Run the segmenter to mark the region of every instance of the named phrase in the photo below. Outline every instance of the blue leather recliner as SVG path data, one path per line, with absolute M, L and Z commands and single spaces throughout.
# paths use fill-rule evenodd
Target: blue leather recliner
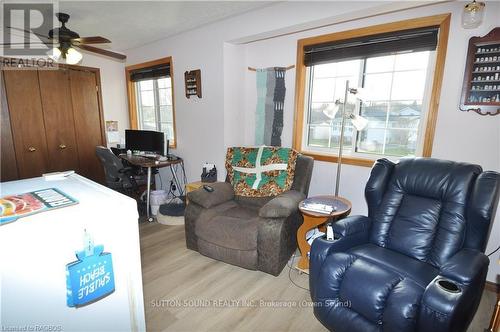
M 365 195 L 368 207 L 368 216 L 352 216 L 333 223 L 335 241 L 318 238 L 313 242 L 310 255 L 310 290 L 314 306 L 314 314 L 327 328 L 336 332 L 375 331 L 465 331 L 477 310 L 484 286 L 489 262 L 488 257 L 483 253 L 498 201 L 500 178 L 497 172 L 483 172 L 480 166 L 428 158 L 407 158 L 396 164 L 386 159 L 377 160 L 373 168 L 365 190 Z

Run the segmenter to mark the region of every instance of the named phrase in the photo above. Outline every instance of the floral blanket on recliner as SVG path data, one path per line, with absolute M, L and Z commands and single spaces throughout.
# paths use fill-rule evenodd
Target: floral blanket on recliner
M 226 159 L 226 167 L 230 183 L 232 184 L 236 195 L 251 197 L 262 197 L 275 196 L 290 189 L 293 183 L 295 168 L 298 152 L 290 148 L 263 146 L 254 148 L 236 147 L 228 148 Z

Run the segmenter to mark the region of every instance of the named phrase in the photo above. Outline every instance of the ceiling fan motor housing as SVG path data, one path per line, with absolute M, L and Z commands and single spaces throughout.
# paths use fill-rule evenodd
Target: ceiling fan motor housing
M 63 13 L 56 13 L 56 16 L 58 19 L 62 24 L 62 26 L 57 28 L 51 29 L 49 32 L 49 38 L 53 39 L 56 38 L 61 42 L 70 41 L 70 39 L 79 38 L 79 34 L 73 31 L 72 31 L 65 26 L 65 23 L 67 23 L 70 17 L 70 15 Z

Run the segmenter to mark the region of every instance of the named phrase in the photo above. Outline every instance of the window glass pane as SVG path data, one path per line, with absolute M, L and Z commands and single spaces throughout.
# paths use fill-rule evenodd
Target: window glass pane
M 147 91 L 141 91 L 141 97 L 140 101 L 142 106 L 145 107 L 143 106 L 153 107 L 154 105 L 154 92 L 151 90 Z
M 429 57 L 430 52 L 427 51 L 423 52 L 417 52 L 400 54 L 396 55 L 395 64 L 395 70 L 398 71 L 406 70 L 425 69 L 427 68 Z
M 382 154 L 383 152 L 385 129 L 368 128 L 358 133 L 358 137 L 357 150 L 358 152 L 378 154 Z
M 161 78 L 157 80 L 158 86 L 158 88 L 167 88 L 171 87 L 171 79 L 166 77 L 165 78 Z
M 417 140 L 417 130 L 397 129 L 389 129 L 386 134 L 385 151 L 384 151 L 386 155 L 399 156 L 404 156 L 415 155 Z
M 387 102 L 370 102 L 366 103 L 363 103 L 361 109 L 360 115 L 368 121 L 367 128 L 385 128 L 386 124 L 388 104 Z
M 392 77 L 392 73 L 386 73 L 382 74 L 366 74 L 365 79 L 364 88 L 370 91 L 370 101 L 390 100 L 391 87 Z
M 368 73 L 386 72 L 394 70 L 393 69 L 395 56 L 393 55 L 388 55 L 390 56 L 385 56 L 369 58 L 366 61 L 366 67 L 365 72 Z
M 140 88 L 140 90 L 144 91 L 145 90 L 152 90 L 153 88 L 153 81 L 151 80 L 144 80 L 146 81 L 141 81 L 139 82 Z
M 421 117 L 422 107 L 421 102 L 413 101 L 395 101 L 390 103 L 391 105 L 389 114 L 388 125 L 389 128 L 407 128 L 418 129 Z
M 166 135 L 167 139 L 172 140 L 173 140 L 174 137 L 173 132 L 173 125 L 172 123 L 162 122 L 160 127 L 162 132 L 166 133 Z
M 425 84 L 426 72 L 422 70 L 418 71 L 394 72 L 394 81 L 392 89 L 392 100 L 409 100 L 414 99 L 419 100 L 423 99 L 423 96 Z
M 140 129 L 147 130 L 152 130 L 156 131 L 157 130 L 156 125 L 156 123 L 154 122 L 143 122 L 142 128 Z
M 316 78 L 331 77 L 335 77 L 336 73 L 337 63 L 331 63 L 329 64 L 323 64 L 314 66 L 314 77 Z
M 152 106 L 143 106 L 139 108 L 142 116 L 142 121 L 145 122 L 156 122 L 156 115 L 155 108 Z
M 341 119 L 336 119 L 327 123 L 317 124 L 313 124 L 309 125 L 308 132 L 308 146 L 315 147 L 331 148 L 333 149 L 339 147 L 339 141 L 341 126 Z M 346 152 L 351 149 L 352 143 L 352 133 L 353 128 L 349 121 L 346 121 L 346 125 L 344 131 L 344 148 Z
M 332 129 L 332 136 L 331 143 L 330 147 L 337 148 L 339 147 L 340 143 L 341 121 L 341 117 L 334 119 Z M 346 122 L 344 130 L 344 148 L 347 150 L 351 149 L 352 143 L 353 127 L 349 120 L 346 120 Z
M 322 78 L 320 79 L 314 79 L 313 83 L 312 102 L 333 102 L 334 100 L 335 78 Z
M 159 103 L 161 105 L 172 105 L 172 98 L 171 89 L 158 89 Z
M 162 122 L 173 122 L 173 117 L 172 106 L 160 106 L 160 117 Z
M 338 62 L 336 76 L 357 76 L 357 73 L 359 73 L 361 65 L 362 60 L 349 60 L 351 61 L 346 61 Z

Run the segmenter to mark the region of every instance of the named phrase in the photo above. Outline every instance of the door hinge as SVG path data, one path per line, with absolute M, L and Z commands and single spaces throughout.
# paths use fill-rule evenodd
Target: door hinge
M 99 88 L 96 84 L 96 92 L 99 92 Z

